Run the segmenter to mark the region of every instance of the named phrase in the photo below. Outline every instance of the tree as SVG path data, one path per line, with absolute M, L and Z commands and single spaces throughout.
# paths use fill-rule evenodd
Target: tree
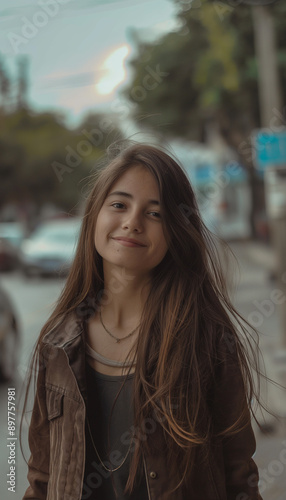
M 5 111 L 9 109 L 10 102 L 11 96 L 11 82 L 10 77 L 5 66 L 4 60 L 0 60 L 0 109 L 4 110 Z
M 202 0 L 196 2 L 177 0 L 180 25 L 177 31 L 166 34 L 154 43 L 139 42 L 136 56 L 131 62 L 134 76 L 124 95 L 136 104 L 133 117 L 145 127 L 161 133 L 170 138 L 181 137 L 191 140 L 205 141 L 207 125 L 214 122 L 218 125 L 221 134 L 229 145 L 239 152 L 241 162 L 249 171 L 254 200 L 253 208 L 260 207 L 263 202 L 262 196 L 258 197 L 257 186 L 262 194 L 261 181 L 253 170 L 252 157 L 250 150 L 250 136 L 253 129 L 260 126 L 260 113 L 258 95 L 258 75 L 255 51 L 251 6 L 235 1 L 218 1 Z M 286 96 L 286 43 L 285 24 L 286 6 L 285 2 L 277 2 L 271 6 L 277 31 L 279 68 L 284 91 L 283 100 Z M 155 74 L 153 88 L 147 77 L 151 69 Z M 136 91 L 141 87 L 145 88 L 145 95 Z M 252 213 L 253 231 L 255 213 Z
M 116 137 L 123 137 L 115 124 L 102 115 L 91 114 L 85 119 L 77 130 L 71 130 L 66 127 L 62 115 L 48 112 L 39 113 L 23 108 L 18 111 L 0 116 L 2 124 L 0 131 L 0 175 L 1 179 L 0 192 L 1 207 L 10 202 L 20 203 L 32 201 L 38 209 L 46 203 L 53 203 L 65 210 L 75 210 L 88 178 L 94 170 L 96 161 L 103 156 L 105 147 Z M 105 123 L 106 128 L 102 133 L 102 128 Z M 112 126 L 114 135 L 110 134 Z M 97 131 L 100 135 L 99 141 Z
M 52 203 L 64 210 L 75 212 L 83 190 L 95 168 L 97 160 L 101 158 L 109 144 L 115 140 L 122 139 L 122 135 L 116 117 L 99 113 L 90 113 L 84 117 L 81 124 L 73 130 L 66 127 L 64 114 L 47 112 L 36 112 L 30 109 L 27 101 L 28 85 L 28 60 L 24 55 L 17 59 L 18 71 L 16 86 L 17 94 L 12 102 L 11 90 L 14 83 L 8 74 L 3 58 L 0 63 L 0 209 L 10 202 L 19 206 L 32 203 L 38 210 L 47 203 Z
M 28 61 L 27 56 L 20 56 L 18 59 L 18 88 L 17 103 L 17 107 L 20 109 L 27 106 L 27 102 L 28 82 Z

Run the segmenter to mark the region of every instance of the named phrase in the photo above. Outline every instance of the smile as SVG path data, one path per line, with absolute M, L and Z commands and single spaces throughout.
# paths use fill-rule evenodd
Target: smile
M 143 248 L 145 247 L 143 246 L 132 242 L 116 239 L 114 240 L 116 241 L 120 244 L 124 246 L 130 247 Z

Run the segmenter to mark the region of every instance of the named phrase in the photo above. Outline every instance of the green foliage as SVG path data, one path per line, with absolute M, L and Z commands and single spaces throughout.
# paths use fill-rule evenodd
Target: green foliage
M 259 127 L 258 75 L 254 43 L 252 8 L 240 2 L 201 0 L 174 0 L 178 7 L 178 18 L 180 22 L 180 29 L 163 36 L 153 44 L 140 43 L 137 48 L 138 54 L 131 62 L 134 76 L 130 86 L 125 90 L 125 94 L 135 105 L 134 118 L 147 127 L 171 137 L 183 137 L 194 140 L 203 139 L 202 131 L 205 123 L 210 119 L 217 120 L 226 139 L 232 144 L 234 135 L 244 137 L 255 127 Z M 271 6 L 276 25 L 278 46 L 278 59 L 284 91 L 284 101 L 286 90 L 285 80 L 286 52 L 286 32 L 285 28 L 286 2 L 277 2 Z M 144 88 L 149 67 L 153 69 L 159 67 L 161 72 L 165 74 L 152 90 L 147 90 L 140 100 L 135 92 L 138 87 Z
M 70 130 L 64 124 L 61 116 L 51 113 L 34 113 L 27 109 L 23 108 L 11 113 L 1 112 L 0 117 L 0 193 L 1 207 L 8 202 L 32 201 L 39 207 L 48 202 L 53 203 L 65 210 L 70 210 L 77 204 L 84 186 L 84 179 L 89 176 L 94 167 L 96 160 L 103 155 L 103 151 L 112 140 L 121 136 L 116 124 L 109 120 L 109 128 L 105 118 L 105 127 L 102 131 L 104 116 L 95 114 L 87 116 L 77 130 Z M 94 131 L 95 139 L 85 137 L 81 130 Z

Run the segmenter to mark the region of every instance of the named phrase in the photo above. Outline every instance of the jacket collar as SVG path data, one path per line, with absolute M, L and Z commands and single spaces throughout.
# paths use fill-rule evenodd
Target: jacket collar
M 48 344 L 65 349 L 66 345 L 75 340 L 78 336 L 82 334 L 84 330 L 83 320 L 79 320 L 73 311 L 70 315 L 63 319 L 58 321 L 58 323 L 49 331 L 45 335 L 42 340 L 43 344 Z
M 86 365 L 85 354 L 85 338 L 84 319 L 78 319 L 74 312 L 72 313 L 57 323 L 50 331 L 45 334 L 42 341 L 44 344 L 48 344 L 54 347 L 63 349 L 67 356 L 70 367 L 74 375 L 81 393 L 87 405 Z

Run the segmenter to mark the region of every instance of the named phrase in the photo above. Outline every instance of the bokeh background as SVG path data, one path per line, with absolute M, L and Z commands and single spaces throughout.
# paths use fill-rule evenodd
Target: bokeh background
M 20 451 L 19 430 L 23 388 L 31 353 L 41 328 L 48 317 L 61 290 L 72 259 L 85 198 L 92 175 L 109 145 L 125 138 L 162 144 L 182 163 L 194 187 L 203 219 L 218 240 L 230 293 L 239 311 L 259 333 L 260 346 L 266 373 L 275 382 L 286 385 L 286 54 L 286 3 L 282 0 L 74 0 L 1 0 L 0 11 L 0 374 L 0 433 L 0 496 L 4 499 L 13 498 L 7 483 L 8 464 L 7 389 L 13 387 L 16 392 L 16 498 L 21 498 L 27 486 L 27 468 Z M 286 500 L 286 396 L 282 387 L 261 379 L 262 399 L 275 415 L 264 412 L 256 413 L 263 429 L 254 424 L 257 441 L 256 461 L 260 472 L 260 489 L 263 500 Z M 23 446 L 28 459 L 28 418 L 23 427 Z M 226 256 L 223 243 L 228 243 L 238 261 Z

